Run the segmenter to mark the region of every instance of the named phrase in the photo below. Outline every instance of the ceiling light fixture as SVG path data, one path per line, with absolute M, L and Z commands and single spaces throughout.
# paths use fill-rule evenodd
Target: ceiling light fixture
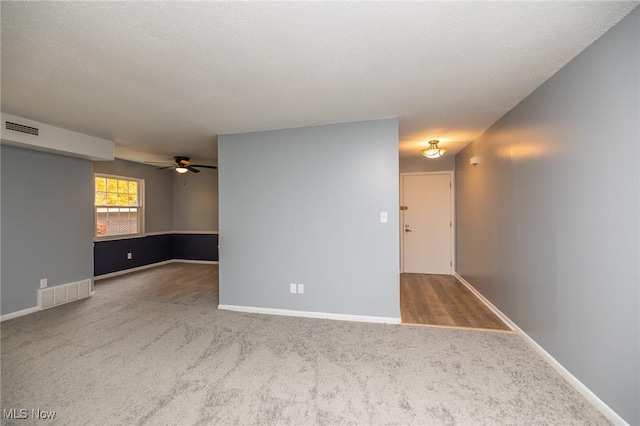
M 440 142 L 437 140 L 432 140 L 430 141 L 429 142 L 429 147 L 426 149 L 421 151 L 422 155 L 428 158 L 436 158 L 440 157 L 445 154 L 446 150 L 438 147 L 437 144 Z
M 175 168 L 175 171 L 181 174 L 187 173 L 188 171 L 187 167 L 179 166 Z

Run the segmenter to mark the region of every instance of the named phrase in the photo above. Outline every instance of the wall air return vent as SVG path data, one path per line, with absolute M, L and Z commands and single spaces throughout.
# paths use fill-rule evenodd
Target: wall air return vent
M 33 135 L 38 136 L 39 134 L 39 129 L 37 128 L 27 126 L 7 121 L 6 124 L 6 129 Z
M 38 306 L 40 310 L 45 309 L 90 297 L 91 295 L 91 279 L 86 279 L 81 281 L 46 288 L 38 290 Z

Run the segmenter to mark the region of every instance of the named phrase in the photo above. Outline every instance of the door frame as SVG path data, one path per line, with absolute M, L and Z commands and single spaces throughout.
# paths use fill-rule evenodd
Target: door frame
M 403 206 L 404 196 L 404 176 L 438 175 L 446 175 L 450 176 L 451 182 L 451 234 L 451 275 L 456 274 L 456 260 L 455 258 L 456 248 L 455 244 L 456 240 L 456 223 L 455 200 L 455 171 L 435 171 L 431 172 L 418 172 L 400 173 L 400 206 Z M 400 245 L 400 273 L 404 273 L 404 234 L 403 232 L 404 214 L 400 211 L 401 216 L 399 221 Z

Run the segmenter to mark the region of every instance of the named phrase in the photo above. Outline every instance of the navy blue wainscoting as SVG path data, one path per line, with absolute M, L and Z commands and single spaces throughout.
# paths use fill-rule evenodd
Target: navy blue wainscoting
M 94 242 L 94 276 L 116 272 L 173 259 L 218 261 L 218 234 L 171 234 L 167 234 L 125 239 Z M 132 253 L 132 259 L 127 259 L 127 253 Z
M 142 266 L 172 259 L 172 239 L 173 235 L 168 234 L 143 237 L 105 241 L 94 242 L 94 276 L 96 276 Z M 127 259 L 127 253 L 132 253 L 132 259 Z
M 173 259 L 197 260 L 214 261 L 218 261 L 218 234 L 173 234 Z

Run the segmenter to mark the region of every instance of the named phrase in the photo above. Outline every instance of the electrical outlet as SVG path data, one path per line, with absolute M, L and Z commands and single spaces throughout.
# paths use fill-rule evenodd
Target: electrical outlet
M 129 252 L 127 254 L 127 259 L 130 260 L 132 259 L 132 254 L 133 253 Z
M 299 294 L 303 294 L 304 292 L 304 284 L 298 284 L 297 287 L 297 291 Z
M 47 288 L 48 284 L 48 282 L 47 278 L 44 278 L 40 280 L 40 289 Z
M 291 293 L 295 294 L 296 292 L 297 285 L 294 283 L 290 283 L 290 293 Z

